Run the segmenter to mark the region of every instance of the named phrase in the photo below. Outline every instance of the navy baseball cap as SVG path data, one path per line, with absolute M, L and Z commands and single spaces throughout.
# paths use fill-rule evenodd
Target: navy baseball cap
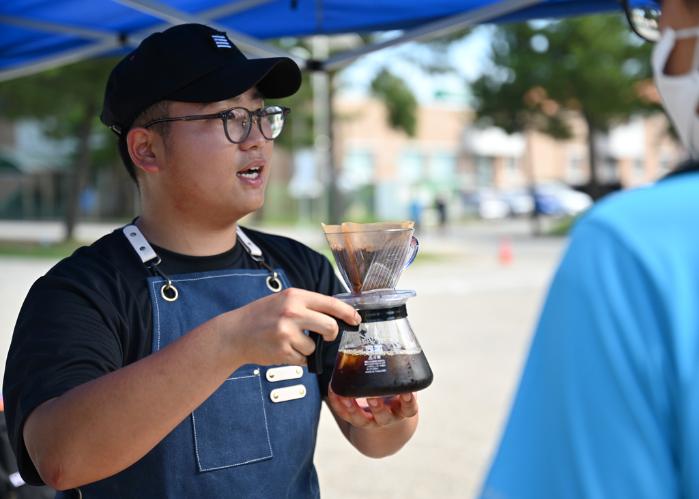
M 122 59 L 112 71 L 107 82 L 102 112 L 100 118 L 103 123 L 120 135 L 128 130 L 138 115 L 156 102 L 167 100 L 204 103 L 223 100 L 239 95 L 255 85 L 265 98 L 280 98 L 292 95 L 300 88 L 302 76 L 299 67 L 292 59 L 284 57 L 249 59 L 232 43 L 225 33 L 201 24 L 183 24 L 150 35 L 132 52 Z

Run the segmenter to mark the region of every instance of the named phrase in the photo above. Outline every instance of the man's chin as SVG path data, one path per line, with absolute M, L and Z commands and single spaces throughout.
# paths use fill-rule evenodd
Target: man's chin
M 264 200 L 265 202 L 264 195 L 257 199 L 251 199 L 246 202 L 244 206 L 240 206 L 240 218 L 242 218 L 253 214 L 259 210 L 264 206 Z

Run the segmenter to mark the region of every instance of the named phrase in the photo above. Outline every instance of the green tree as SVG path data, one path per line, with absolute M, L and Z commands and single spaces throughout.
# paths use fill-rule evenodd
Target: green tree
M 377 75 L 372 82 L 371 87 L 373 92 L 383 103 L 386 107 L 388 112 L 388 120 L 391 127 L 398 130 L 402 130 L 409 136 L 414 136 L 416 131 L 417 119 L 417 100 L 412 92 L 402 79 L 394 75 L 388 70 L 384 68 Z
M 0 114 L 9 119 L 32 118 L 37 120 L 42 124 L 45 134 L 55 138 L 75 138 L 75 145 L 70 162 L 70 179 L 64 212 L 65 240 L 72 239 L 77 220 L 79 195 L 85 184 L 95 150 L 108 147 L 113 151 L 108 157 L 114 158 L 116 153 L 113 140 L 99 138 L 99 134 L 107 134 L 106 128 L 99 124 L 98 116 L 101 109 L 105 85 L 109 72 L 115 63 L 115 59 L 94 59 L 47 71 L 30 76 L 0 83 Z
M 596 157 L 595 135 L 609 131 L 610 126 L 627 120 L 630 116 L 658 108 L 643 97 L 642 86 L 651 75 L 648 63 L 650 46 L 636 42 L 621 16 L 605 15 L 569 19 L 543 24 L 515 24 L 498 27 L 494 36 L 491 56 L 492 68 L 471 85 L 478 122 L 499 126 L 509 133 L 536 129 L 559 139 L 570 137 L 569 117 L 571 112 L 579 113 L 587 125 L 590 168 L 589 190 L 596 198 L 600 193 Z

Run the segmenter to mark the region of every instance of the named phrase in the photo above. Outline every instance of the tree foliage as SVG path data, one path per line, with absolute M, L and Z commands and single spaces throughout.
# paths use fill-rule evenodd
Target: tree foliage
M 98 116 L 101 109 L 105 85 L 109 72 L 115 63 L 115 59 L 93 59 L 43 72 L 33 75 L 0 83 L 0 112 L 4 117 L 13 119 L 28 118 L 36 119 L 42 126 L 44 133 L 55 138 L 75 138 L 75 147 L 70 161 L 71 167 L 69 171 L 71 179 L 64 217 L 66 239 L 72 238 L 77 218 L 78 198 L 91 166 L 95 166 L 93 160 L 96 156 L 107 162 L 117 157 L 112 139 L 94 140 L 101 134 L 108 135 L 106 128 L 99 125 Z M 95 157 L 95 149 L 101 149 Z
M 472 84 L 476 115 L 480 122 L 501 127 L 509 133 L 533 129 L 542 131 L 556 138 L 568 138 L 571 134 L 568 117 L 571 112 L 579 113 L 587 124 L 590 151 L 594 150 L 594 134 L 609 130 L 610 126 L 627 120 L 630 116 L 658 108 L 643 97 L 642 85 L 650 76 L 649 60 L 650 46 L 636 42 L 620 15 L 605 15 L 575 18 L 542 24 L 524 23 L 497 27 L 491 54 L 492 68 Z M 590 154 L 592 183 L 596 182 L 594 154 Z
M 417 119 L 417 101 L 412 92 L 402 79 L 394 75 L 386 69 L 382 69 L 372 82 L 371 86 L 373 93 L 383 101 L 387 108 L 389 121 L 390 126 L 398 130 L 402 130 L 409 136 L 414 136 L 416 131 Z
M 43 125 L 44 131 L 57 138 L 74 137 L 78 128 L 85 118 L 88 108 L 93 111 L 92 118 L 96 120 L 101 108 L 105 85 L 109 72 L 116 62 L 114 59 L 94 59 L 46 71 L 33 75 L 0 83 L 0 111 L 7 118 L 37 118 Z

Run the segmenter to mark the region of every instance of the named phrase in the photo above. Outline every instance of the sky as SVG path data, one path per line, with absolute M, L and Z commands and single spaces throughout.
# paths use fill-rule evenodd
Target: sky
M 455 42 L 450 46 L 448 57 L 458 74 L 452 75 L 429 75 L 407 60 L 406 54 L 428 56 L 417 43 L 410 43 L 377 51 L 360 58 L 344 70 L 341 75 L 342 86 L 340 91 L 342 95 L 368 95 L 371 80 L 385 66 L 394 74 L 403 78 L 413 91 L 420 103 L 427 104 L 435 101 L 435 91 L 447 92 L 451 100 L 468 102 L 468 91 L 467 82 L 476 79 L 488 67 L 490 42 L 494 28 L 490 26 L 479 26 L 467 37 L 461 41 Z

